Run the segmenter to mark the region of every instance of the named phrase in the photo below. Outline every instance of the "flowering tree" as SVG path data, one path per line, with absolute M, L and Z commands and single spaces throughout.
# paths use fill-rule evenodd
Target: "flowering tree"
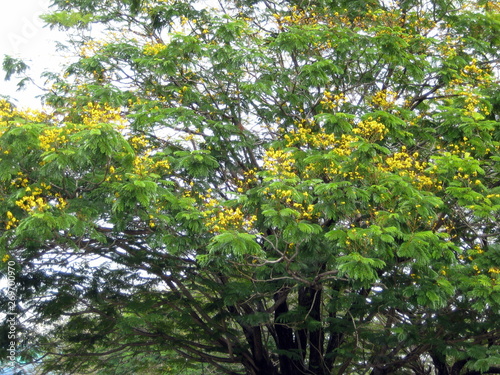
M 3 100 L 0 110 L 1 257 L 16 264 L 18 328 L 18 355 L 56 373 L 179 373 L 186 365 L 201 373 L 200 363 L 221 374 L 447 374 L 500 373 L 500 242 L 500 175 L 499 9 L 497 2 L 456 0 L 368 1 L 223 1 L 206 6 L 196 1 L 154 0 L 54 0 L 55 11 L 43 18 L 50 26 L 73 30 L 70 44 L 78 57 L 59 74 L 47 74 L 46 111 L 19 110 Z M 10 75 L 20 64 L 5 64 Z

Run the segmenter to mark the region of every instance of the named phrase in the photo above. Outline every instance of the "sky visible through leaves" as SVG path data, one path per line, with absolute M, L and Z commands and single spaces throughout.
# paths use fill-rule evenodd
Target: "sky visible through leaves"
M 56 40 L 63 40 L 65 37 L 63 33 L 45 27 L 40 15 L 49 12 L 50 0 L 24 0 L 3 2 L 1 6 L 0 19 L 0 56 L 3 60 L 4 54 L 17 58 L 24 59 L 30 67 L 29 75 L 33 77 L 38 85 L 44 84 L 40 77 L 43 71 L 49 69 L 55 69 L 64 59 L 63 55 L 56 50 Z M 15 99 L 20 106 L 40 107 L 40 100 L 35 97 L 43 92 L 32 85 L 24 90 L 18 91 L 16 85 L 16 80 L 5 81 L 3 72 L 0 81 L 0 92 L 4 95 L 8 95 Z

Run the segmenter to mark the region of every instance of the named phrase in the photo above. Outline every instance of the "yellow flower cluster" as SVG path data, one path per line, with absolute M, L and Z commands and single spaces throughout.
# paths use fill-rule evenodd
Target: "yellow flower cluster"
M 476 244 L 473 249 L 473 252 L 476 254 L 483 254 L 484 252 L 484 251 L 479 244 Z
M 83 108 L 83 124 L 90 127 L 94 127 L 100 124 L 112 124 L 117 125 L 118 130 L 119 129 L 123 128 L 125 124 L 125 120 L 121 113 L 120 109 L 112 107 L 107 104 L 94 103 L 90 102 Z
M 283 205 L 290 208 L 294 209 L 296 213 L 296 221 L 305 220 L 312 220 L 315 218 L 320 217 L 318 213 L 314 211 L 316 205 L 308 203 L 309 197 L 309 193 L 305 191 L 301 193 L 295 193 L 290 189 L 274 189 L 271 187 L 266 187 L 262 192 L 266 197 L 271 199 L 275 203 L 279 202 Z
M 50 151 L 54 152 L 61 145 L 67 142 L 68 140 L 67 136 L 63 134 L 64 130 L 63 128 L 50 127 L 52 128 L 44 128 L 44 129 L 39 136 L 40 147 L 46 152 Z
M 490 110 L 482 103 L 480 97 L 474 90 L 473 85 L 465 83 L 463 79 L 455 79 L 449 87 L 445 91 L 446 94 L 460 97 L 463 102 L 464 114 L 467 116 L 483 117 L 481 114 L 488 115 Z
M 467 260 L 472 261 L 477 258 L 477 255 L 480 255 L 484 253 L 484 251 L 481 247 L 480 245 L 476 244 L 475 246 L 467 251 L 467 256 L 462 254 L 457 257 L 462 260 L 469 259 Z
M 318 148 L 329 149 L 339 155 L 350 155 L 352 151 L 352 143 L 358 141 L 358 137 L 347 134 L 343 134 L 339 137 L 337 137 L 333 134 L 329 133 L 325 133 L 323 129 L 321 128 L 316 132 L 311 129 L 319 126 L 312 120 L 303 120 L 299 123 L 297 123 L 297 129 L 291 131 L 283 136 L 286 141 L 286 147 L 292 147 L 296 146 L 307 145 L 313 148 Z
M 152 169 L 158 171 L 169 171 L 171 166 L 169 161 L 167 160 L 159 160 L 154 163 Z
M 473 268 L 476 272 L 478 275 L 479 273 L 480 275 L 481 271 L 477 265 L 475 264 L 474 263 Z
M 257 169 L 255 167 L 254 169 L 248 170 L 244 172 L 245 180 L 248 184 L 252 184 L 257 182 L 258 180 L 256 173 L 257 173 Z
M 149 215 L 148 227 L 149 226 L 151 228 L 155 228 L 156 226 L 156 224 L 154 220 L 154 216 L 153 215 Z
M 385 134 L 387 134 L 388 130 L 385 125 L 375 120 L 370 117 L 368 120 L 359 122 L 352 132 L 363 137 L 367 140 L 371 142 L 375 142 L 384 139 Z
M 141 136 L 134 136 L 129 139 L 129 142 L 134 149 L 137 150 L 144 148 L 148 146 L 149 146 L 149 142 L 145 136 L 143 135 L 139 135 Z
M 347 156 L 351 154 L 353 150 L 353 148 L 352 143 L 357 142 L 359 139 L 355 136 L 354 136 L 347 134 L 342 134 L 340 139 L 338 141 L 337 146 L 332 151 L 341 156 Z
M 464 150 L 466 149 L 468 145 L 464 142 L 460 142 L 460 144 L 451 143 L 447 144 L 444 149 L 441 145 L 436 146 L 437 150 L 442 154 L 447 154 L 447 153 L 455 155 L 462 155 L 464 154 Z
M 98 128 L 103 124 L 110 124 L 117 125 L 118 130 L 119 129 L 123 128 L 125 121 L 120 113 L 119 109 L 111 107 L 106 104 L 93 103 L 89 102 L 82 110 L 82 121 L 85 126 L 89 128 Z M 40 148 L 46 152 L 52 151 L 53 152 L 57 150 L 57 148 L 69 142 L 69 137 L 81 130 L 78 125 L 71 123 L 67 123 L 59 126 L 45 126 L 39 136 Z M 42 114 L 38 117 L 43 116 L 47 117 L 47 115 Z
M 487 199 L 496 198 L 500 198 L 500 194 L 488 194 L 486 197 Z
M 145 176 L 151 173 L 164 173 L 168 171 L 171 166 L 168 160 L 164 159 L 155 161 L 151 154 L 150 155 L 151 150 L 147 150 L 145 154 L 136 156 L 133 161 L 133 173 L 140 176 Z M 115 169 L 111 165 L 110 172 L 117 180 L 121 180 L 121 177 L 117 175 L 113 175 Z
M 476 60 L 473 60 L 470 65 L 466 66 L 461 72 L 461 77 L 453 79 L 444 91 L 446 95 L 459 97 L 459 100 L 463 100 L 464 115 L 478 117 L 481 119 L 482 115 L 487 115 L 490 113 L 488 107 L 480 100 L 481 96 L 475 89 L 476 86 L 483 87 L 490 85 L 492 76 L 491 75 L 491 70 L 481 69 L 476 65 Z M 474 81 L 471 84 L 470 81 Z
M 460 93 L 461 94 L 465 96 L 465 115 L 471 116 L 472 114 L 476 112 L 481 111 L 485 112 L 486 116 L 489 113 L 486 107 L 479 107 L 480 101 L 477 96 L 470 92 L 465 91 Z
M 469 174 L 470 173 L 463 173 L 464 171 L 462 167 L 458 168 L 457 172 L 453 177 L 454 180 L 460 180 L 465 182 L 470 185 L 480 185 L 482 184 L 481 180 L 477 179 L 478 175 L 477 171 L 475 171 Z
M 264 188 L 264 193 L 269 196 L 272 200 L 283 200 L 285 203 L 290 204 L 292 203 L 292 197 L 291 199 L 292 194 L 292 190 L 288 190 L 278 189 L 272 192 L 271 192 L 269 188 Z
M 297 130 L 284 135 L 284 137 L 287 142 L 286 147 L 300 146 L 306 144 L 314 148 L 322 148 L 327 150 L 340 156 L 349 156 L 353 150 L 353 143 L 359 140 L 359 137 L 348 134 L 342 134 L 339 138 L 332 134 L 328 134 L 321 131 L 315 133 L 310 129 L 299 126 Z M 307 179 L 326 174 L 329 177 L 342 174 L 345 178 L 356 179 L 362 178 L 357 170 L 348 172 L 341 172 L 342 167 L 333 161 L 326 167 L 314 162 L 306 165 L 303 169 L 303 177 Z
M 253 224 L 258 218 L 254 215 L 248 215 L 244 214 L 240 207 L 232 208 L 221 205 L 219 201 L 210 196 L 210 191 L 207 196 L 199 196 L 205 200 L 203 215 L 205 221 L 205 225 L 211 233 L 219 233 L 223 231 L 244 229 L 245 231 L 249 231 L 253 228 Z
M 62 210 L 63 209 L 67 206 L 68 203 L 67 202 L 63 197 L 61 197 L 59 193 L 56 193 L 55 196 L 56 200 L 57 198 L 57 203 L 55 207 Z
M 295 165 L 296 161 L 291 151 L 276 150 L 272 147 L 265 151 L 263 159 L 263 170 L 270 172 L 272 176 L 280 178 L 296 178 L 297 176 L 295 169 Z
M 474 79 L 476 82 L 483 84 L 489 84 L 491 81 L 491 69 L 483 69 L 477 66 L 477 59 L 473 59 L 470 64 L 464 67 L 460 73 L 462 77 Z
M 353 181 L 356 180 L 361 180 L 365 178 L 359 171 L 359 167 L 357 164 L 354 170 L 348 171 L 342 171 L 342 166 L 332 161 L 329 166 L 323 168 L 322 172 L 328 179 L 332 179 L 338 176 L 340 176 L 345 179 Z M 338 151 L 336 149 L 334 152 Z
M 283 16 L 279 14 L 273 14 L 274 18 L 281 24 L 292 25 L 317 24 L 317 19 L 313 16 L 317 16 L 314 12 L 310 14 L 306 13 L 303 9 L 301 9 L 297 6 L 293 5 L 290 9 L 289 15 Z
M 325 90 L 323 94 L 323 97 L 320 103 L 323 107 L 325 110 L 332 111 L 336 108 L 337 108 L 345 101 L 345 97 L 343 93 L 335 94 L 335 95 L 330 92 Z
M 315 218 L 319 217 L 319 213 L 315 213 L 314 210 L 315 206 L 313 204 L 295 203 L 294 202 L 293 207 L 299 211 L 300 215 L 301 215 L 299 219 L 312 220 Z
M 251 229 L 253 225 L 257 218 L 255 215 L 249 216 L 251 217 L 246 217 L 240 209 L 241 208 L 226 208 L 219 212 L 212 212 L 212 213 L 208 211 L 204 212 L 204 217 L 206 214 L 206 221 L 205 225 L 208 227 L 210 232 L 221 232 L 226 230 L 235 229 L 244 229 L 247 231 Z
M 394 106 L 395 102 L 397 98 L 397 93 L 392 91 L 386 90 L 381 90 L 374 94 L 371 98 L 371 104 L 376 108 L 381 108 L 385 110 L 386 110 Z
M 102 41 L 101 41 L 93 39 L 90 40 L 85 42 L 81 48 L 80 49 L 80 56 L 86 58 L 91 57 L 97 53 L 102 47 L 106 45 L 106 43 Z
M 8 101 L 4 99 L 0 99 L 0 117 L 9 116 L 10 116 L 13 110 L 12 106 L 11 105 Z
M 318 132 L 313 132 L 311 127 L 315 125 L 314 121 L 304 119 L 299 123 L 297 123 L 297 129 L 291 131 L 283 136 L 287 142 L 286 147 L 292 147 L 298 145 L 309 145 L 314 148 L 326 148 L 326 149 L 335 147 L 336 143 L 336 139 L 334 134 L 328 134 L 321 130 Z
M 50 119 L 50 115 L 42 111 L 35 110 L 31 109 L 18 109 L 13 107 L 9 102 L 4 99 L 0 99 L 0 126 L 4 127 L 10 123 L 14 125 L 18 125 L 16 119 L 22 119 L 29 122 L 38 123 L 46 121 Z M 6 130 L 0 128 L 0 135 Z
M 450 35 L 446 35 L 442 43 L 437 46 L 438 52 L 440 52 L 443 57 L 448 58 L 453 58 L 457 56 L 459 51 L 461 47 L 462 41 L 459 37 L 454 37 Z M 444 29 L 450 27 L 449 24 L 442 23 L 441 28 Z
M 122 181 L 122 175 L 116 173 L 116 169 L 112 164 L 108 169 L 108 174 L 105 179 L 106 182 L 108 182 L 112 180 L 118 181 Z
M 42 212 L 52 208 L 56 208 L 61 210 L 65 208 L 68 204 L 67 200 L 62 197 L 59 193 L 51 193 L 52 186 L 46 184 L 42 182 L 39 187 L 26 187 L 24 192 L 28 193 L 14 203 L 24 211 L 30 214 L 38 212 Z M 9 217 L 9 213 L 7 213 L 10 220 L 11 218 L 10 227 L 19 220 Z
M 401 25 L 405 24 L 405 28 L 417 28 L 421 33 L 414 36 L 417 37 L 421 37 L 421 35 L 427 35 L 426 31 L 436 27 L 436 22 L 432 19 L 424 17 L 419 13 L 408 13 L 394 10 L 387 10 L 378 9 L 374 12 L 369 9 L 366 16 L 374 21 L 377 21 L 377 25 L 381 24 L 390 28 L 401 27 Z
M 25 191 L 29 194 L 24 196 L 15 202 L 18 207 L 29 213 L 37 211 L 42 212 L 50 207 L 45 198 L 41 196 L 43 192 L 42 188 L 35 187 L 33 192 L 30 187 L 27 187 Z
M 487 1 L 483 3 L 481 3 L 481 4 L 487 12 L 498 13 L 496 14 L 500 13 L 500 3 L 497 1 Z
M 394 154 L 386 159 L 386 163 L 391 171 L 396 170 L 406 170 L 415 168 L 422 171 L 424 166 L 414 160 L 418 157 L 418 153 L 414 153 L 413 155 L 409 155 L 406 151 L 406 146 L 402 146 L 402 151 Z
M 18 177 L 14 179 L 11 181 L 11 185 L 17 187 L 27 187 L 29 182 L 29 181 L 26 175 L 22 172 L 18 172 L 17 175 Z
M 400 152 L 395 153 L 385 159 L 385 165 L 379 165 L 378 168 L 384 171 L 396 172 L 401 176 L 405 176 L 409 177 L 413 184 L 420 189 L 429 189 L 433 187 L 441 191 L 442 186 L 438 184 L 436 179 L 433 175 L 432 171 L 426 174 L 425 170 L 428 164 L 425 162 L 418 161 L 419 156 L 418 151 L 410 155 L 407 151 L 405 146 L 403 146 Z
M 247 189 L 251 187 L 257 183 L 258 179 L 256 173 L 257 173 L 257 169 L 253 169 L 245 171 L 244 172 L 244 179 L 242 180 L 238 180 L 236 184 L 237 186 L 237 192 L 242 193 Z
M 167 48 L 166 44 L 160 43 L 147 43 L 143 48 L 143 52 L 144 54 L 149 56 L 153 56 L 157 55 Z
M 18 115 L 24 119 L 30 122 L 39 123 L 48 121 L 52 116 L 48 113 L 41 111 L 36 110 L 29 108 L 31 109 L 27 109 L 16 111 L 16 115 Z
M 5 227 L 6 230 L 16 227 L 19 220 L 16 218 L 14 216 L 11 211 L 7 211 L 6 215 L 7 217 L 7 221 Z
M 353 26 L 364 27 L 365 25 L 359 16 L 352 21 L 344 14 L 348 14 L 345 8 L 342 15 L 337 12 L 331 13 L 327 7 L 319 8 L 312 6 L 307 7 L 307 10 L 302 9 L 295 5 L 288 9 L 287 15 L 284 15 L 275 13 L 273 16 L 277 22 L 279 29 L 284 29 L 285 25 L 289 26 L 298 25 L 326 25 L 330 27 L 336 27 L 340 24 L 349 27 Z
M 150 170 L 153 163 L 149 155 L 149 154 L 145 155 L 139 155 L 134 158 L 133 163 L 133 173 L 137 175 L 142 176 L 146 175 Z

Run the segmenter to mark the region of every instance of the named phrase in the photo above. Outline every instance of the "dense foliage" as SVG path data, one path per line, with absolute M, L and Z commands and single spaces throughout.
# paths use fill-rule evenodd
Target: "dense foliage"
M 54 13 L 43 17 L 49 25 L 72 31 L 65 54 L 76 54 L 61 73 L 47 73 L 46 111 L 22 110 L 3 100 L 0 110 L 0 244 L 3 267 L 16 263 L 19 359 L 40 363 L 52 373 L 156 374 L 213 372 L 232 374 L 288 375 L 309 374 L 457 374 L 500 373 L 500 91 L 499 82 L 500 8 L 495 1 L 435 0 L 331 0 L 242 0 L 210 2 L 171 0 L 54 0 Z M 9 57 L 4 65 L 9 78 L 27 67 Z

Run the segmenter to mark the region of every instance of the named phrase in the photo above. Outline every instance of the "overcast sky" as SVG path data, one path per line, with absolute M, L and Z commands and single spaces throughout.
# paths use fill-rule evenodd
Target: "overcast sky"
M 40 78 L 40 74 L 47 69 L 57 70 L 58 63 L 63 60 L 55 49 L 55 40 L 65 36 L 56 30 L 51 30 L 44 26 L 39 16 L 49 11 L 50 0 L 17 0 L 13 1 L 3 0 L 1 5 L 0 18 L 0 61 L 3 62 L 4 55 L 8 55 L 25 60 L 30 67 L 30 76 L 40 83 L 44 82 Z M 14 80 L 8 82 L 4 81 L 4 73 L 0 70 L 0 95 L 9 95 L 17 100 L 17 104 L 22 107 L 39 106 L 39 100 L 34 97 L 42 92 L 33 88 L 16 93 L 16 86 Z

